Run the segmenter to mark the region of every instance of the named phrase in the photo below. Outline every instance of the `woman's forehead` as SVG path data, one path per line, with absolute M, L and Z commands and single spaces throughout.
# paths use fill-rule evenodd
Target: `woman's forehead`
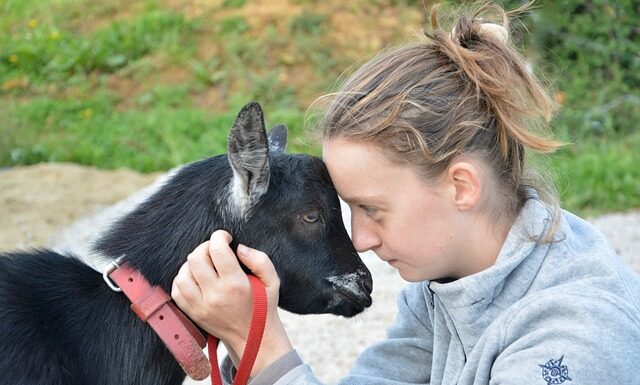
M 373 178 L 382 172 L 383 173 L 391 166 L 391 162 L 384 156 L 382 152 L 376 145 L 364 142 L 356 142 L 351 140 L 339 139 L 333 139 L 324 142 L 323 151 L 323 158 L 332 178 L 339 178 L 343 177 L 356 178 Z
M 391 196 L 401 193 L 405 189 L 415 185 L 417 176 L 411 167 L 407 165 L 400 165 L 391 161 L 387 157 L 377 145 L 368 143 L 362 143 L 341 139 L 333 139 L 324 143 L 323 152 L 323 157 L 332 180 L 342 199 L 348 202 L 366 202 L 387 199 Z

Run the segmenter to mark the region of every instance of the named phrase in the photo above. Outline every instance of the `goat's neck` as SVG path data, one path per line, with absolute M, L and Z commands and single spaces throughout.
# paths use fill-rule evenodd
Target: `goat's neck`
M 207 240 L 213 231 L 220 228 L 232 231 L 221 213 L 226 203 L 224 193 L 231 173 L 223 168 L 214 169 L 197 164 L 182 171 L 164 187 L 132 212 L 120 220 L 96 245 L 96 250 L 110 258 L 124 257 L 132 266 L 140 270 L 151 283 L 160 285 L 166 290 L 170 290 L 172 281 L 189 254 L 201 243 Z M 217 192 L 211 183 L 217 183 L 221 187 Z

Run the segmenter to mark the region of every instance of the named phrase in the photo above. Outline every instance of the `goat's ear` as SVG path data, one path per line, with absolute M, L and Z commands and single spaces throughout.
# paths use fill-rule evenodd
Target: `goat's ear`
M 269 131 L 268 135 L 269 151 L 273 153 L 276 152 L 285 152 L 287 144 L 287 128 L 284 124 L 280 124 L 275 126 Z
M 263 195 L 268 190 L 270 171 L 268 157 L 269 151 L 262 109 L 258 103 L 252 102 L 243 107 L 237 116 L 230 133 L 228 140 L 228 157 L 233 171 L 232 198 L 243 213 Z

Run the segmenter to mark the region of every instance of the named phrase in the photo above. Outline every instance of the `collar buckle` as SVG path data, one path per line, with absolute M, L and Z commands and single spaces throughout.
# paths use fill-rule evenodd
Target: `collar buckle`
M 102 275 L 103 279 L 109 288 L 115 292 L 122 292 L 122 289 L 116 285 L 114 281 L 108 276 L 115 270 L 120 267 L 120 264 L 124 257 L 122 256 L 110 262 L 109 266 L 103 271 Z

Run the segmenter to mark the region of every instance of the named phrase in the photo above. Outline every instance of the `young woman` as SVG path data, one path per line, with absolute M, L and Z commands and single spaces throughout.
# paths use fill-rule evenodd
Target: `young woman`
M 353 243 L 359 252 L 371 250 L 398 270 L 404 279 L 411 282 L 399 296 L 397 321 L 388 330 L 387 338 L 364 351 L 342 383 L 347 384 L 562 384 L 640 384 L 640 278 L 621 263 L 603 235 L 582 219 L 560 209 L 527 166 L 526 151 L 547 153 L 559 145 L 538 130 L 552 117 L 552 102 L 509 42 L 507 14 L 496 5 L 485 5 L 476 13 L 460 16 L 453 30 L 439 28 L 433 16 L 434 29 L 425 40 L 381 53 L 359 69 L 335 95 L 324 117 L 324 159 L 339 194 L 351 207 Z M 251 289 L 229 245 L 232 236 L 220 230 L 195 250 L 176 278 L 172 294 L 178 305 L 205 329 L 226 342 L 233 362 L 243 349 L 251 315 Z M 252 384 L 319 384 L 309 367 L 302 362 L 291 345 L 275 310 L 279 281 L 267 255 L 241 245 L 237 257 L 266 283 L 271 306 L 263 345 L 252 374 Z M 230 359 L 225 361 L 224 376 L 230 382 L 234 372 Z

